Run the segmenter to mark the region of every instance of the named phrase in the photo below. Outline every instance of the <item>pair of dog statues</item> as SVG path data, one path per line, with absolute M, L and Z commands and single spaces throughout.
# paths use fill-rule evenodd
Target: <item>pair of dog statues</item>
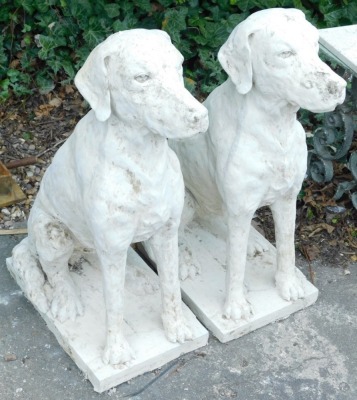
M 215 89 L 202 105 L 184 88 L 182 72 L 183 58 L 166 33 L 156 30 L 134 29 L 113 34 L 93 50 L 75 78 L 75 84 L 92 109 L 77 125 L 72 135 L 57 153 L 43 178 L 41 187 L 28 219 L 28 236 L 13 249 L 11 272 L 21 284 L 26 295 L 41 312 L 49 312 L 60 321 L 73 320 L 84 312 L 79 293 L 69 275 L 68 263 L 74 253 L 84 251 L 91 253 L 101 267 L 106 310 L 106 341 L 103 356 L 104 364 L 121 364 L 130 361 L 133 354 L 123 334 L 124 288 L 127 252 L 131 243 L 142 242 L 157 265 L 162 293 L 162 318 L 168 340 L 182 342 L 191 338 L 191 332 L 182 315 L 179 275 L 179 261 L 182 277 L 194 274 L 187 255 L 179 255 L 178 240 L 181 216 L 184 207 L 181 228 L 194 213 L 207 219 L 219 220 L 226 229 L 227 255 L 226 299 L 222 314 L 228 319 L 250 318 L 251 310 L 243 292 L 246 255 L 249 248 L 259 247 L 251 223 L 255 210 L 269 204 L 275 221 L 277 256 L 276 287 L 282 298 L 291 301 L 304 297 L 304 290 L 295 269 L 294 232 L 296 198 L 305 175 L 307 156 L 304 130 L 295 117 L 300 107 L 316 112 L 331 111 L 344 100 L 346 83 L 318 58 L 318 31 L 306 21 L 303 12 L 293 9 L 270 9 L 253 14 L 235 28 L 219 51 L 218 58 L 229 79 Z

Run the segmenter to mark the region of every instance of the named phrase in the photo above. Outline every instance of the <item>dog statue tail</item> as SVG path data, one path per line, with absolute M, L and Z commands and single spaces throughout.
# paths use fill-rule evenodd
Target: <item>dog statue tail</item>
M 12 252 L 12 257 L 6 259 L 7 267 L 10 273 L 21 288 L 27 298 L 35 305 L 39 312 L 44 313 L 48 312 L 49 306 L 45 290 L 46 281 L 45 276 L 39 264 L 39 262 L 35 255 L 31 253 L 28 237 L 27 237 L 15 246 Z

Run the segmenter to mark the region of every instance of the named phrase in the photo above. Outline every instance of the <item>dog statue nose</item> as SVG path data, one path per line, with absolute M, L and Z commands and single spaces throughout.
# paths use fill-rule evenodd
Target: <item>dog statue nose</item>
M 344 89 L 344 87 L 339 83 L 341 82 L 333 81 L 329 81 L 327 84 L 327 90 L 329 94 L 335 97 L 339 97 Z
M 202 110 L 199 110 L 191 108 L 187 111 L 189 111 L 188 117 L 187 119 L 190 124 L 194 125 L 201 124 L 203 127 L 202 131 L 208 129 L 208 113 L 207 109 L 202 106 Z
M 190 122 L 195 123 L 197 123 L 199 121 L 199 117 L 196 111 L 195 113 L 193 110 L 190 110 L 190 118 L 189 116 Z
M 189 122 L 195 126 L 199 125 L 200 126 L 200 130 L 201 132 L 205 132 L 208 128 L 208 113 L 207 109 L 203 106 L 202 105 L 202 109 L 197 111 L 198 110 L 192 110 L 192 111 L 189 118 Z

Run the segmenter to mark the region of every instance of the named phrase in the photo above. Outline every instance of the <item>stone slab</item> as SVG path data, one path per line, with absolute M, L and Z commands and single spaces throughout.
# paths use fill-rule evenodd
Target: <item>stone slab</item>
M 340 27 L 323 29 L 319 30 L 320 37 L 319 41 L 323 48 L 325 49 L 345 64 L 357 75 L 357 25 L 351 25 L 349 26 L 344 26 Z
M 83 317 L 77 318 L 75 322 L 69 321 L 61 323 L 54 319 L 50 313 L 40 313 L 64 350 L 67 352 L 93 385 L 95 391 L 102 392 L 144 373 L 160 367 L 183 354 L 204 346 L 208 340 L 208 332 L 197 320 L 190 310 L 183 304 L 184 314 L 193 332 L 193 340 L 181 344 L 169 342 L 165 336 L 161 320 L 161 299 L 157 276 L 131 248 L 128 253 L 128 270 L 136 268 L 127 281 L 126 286 L 125 301 L 126 305 L 124 318 L 125 326 L 124 333 L 136 356 L 129 366 L 119 366 L 115 367 L 102 364 L 101 355 L 105 341 L 105 323 L 104 302 L 100 270 L 87 263 L 83 264 L 83 268 L 76 273 L 71 271 L 72 278 L 81 290 L 81 297 L 85 307 L 85 313 Z M 132 276 L 146 280 L 146 287 L 142 283 L 138 284 Z M 7 258 L 6 263 L 11 273 L 11 258 Z
M 196 221 L 188 225 L 185 230 L 185 237 L 190 246 L 195 257 L 200 262 L 202 271 L 195 279 L 187 279 L 181 283 L 183 299 L 203 324 L 223 343 L 233 340 L 270 323 L 286 318 L 293 313 L 311 305 L 317 300 L 319 290 L 304 278 L 306 297 L 293 302 L 283 300 L 276 291 L 274 278 L 276 267 L 276 249 L 266 239 L 261 236 L 261 240 L 266 242 L 269 250 L 247 260 L 246 277 L 247 299 L 253 307 L 254 313 L 250 320 L 241 320 L 236 322 L 222 318 L 222 313 L 225 296 L 226 257 L 225 253 L 225 241 L 217 235 L 211 233 Z

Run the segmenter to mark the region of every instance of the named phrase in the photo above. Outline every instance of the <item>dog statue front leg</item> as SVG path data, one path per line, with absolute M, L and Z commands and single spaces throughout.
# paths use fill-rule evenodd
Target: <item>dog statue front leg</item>
M 105 364 L 124 364 L 130 361 L 134 356 L 132 351 L 123 334 L 124 323 L 123 319 L 124 301 L 125 270 L 127 255 L 127 247 L 121 251 L 117 251 L 114 253 L 98 252 L 103 278 L 104 295 L 106 307 L 106 343 L 102 357 Z
M 296 273 L 295 260 L 295 252 L 294 239 L 295 229 L 296 207 L 296 196 L 292 194 L 276 201 L 271 207 L 274 219 L 277 253 L 277 270 L 275 278 L 278 291 L 283 299 L 290 301 L 290 300 L 294 301 L 305 296 L 302 282 L 300 278 Z
M 166 228 L 153 236 L 149 241 L 149 245 L 153 254 L 157 267 L 161 288 L 162 306 L 163 310 L 162 315 L 162 319 L 166 335 L 169 341 L 182 343 L 186 340 L 192 339 L 192 334 L 190 329 L 186 324 L 182 310 L 178 265 L 178 233 L 172 228 Z
M 233 215 L 228 216 L 227 256 L 226 291 L 226 298 L 224 308 L 223 316 L 228 319 L 231 319 L 236 321 L 240 319 L 248 319 L 252 313 L 252 310 L 244 295 L 244 281 L 248 242 L 250 229 L 250 225 L 253 214 L 240 214 L 239 216 Z

